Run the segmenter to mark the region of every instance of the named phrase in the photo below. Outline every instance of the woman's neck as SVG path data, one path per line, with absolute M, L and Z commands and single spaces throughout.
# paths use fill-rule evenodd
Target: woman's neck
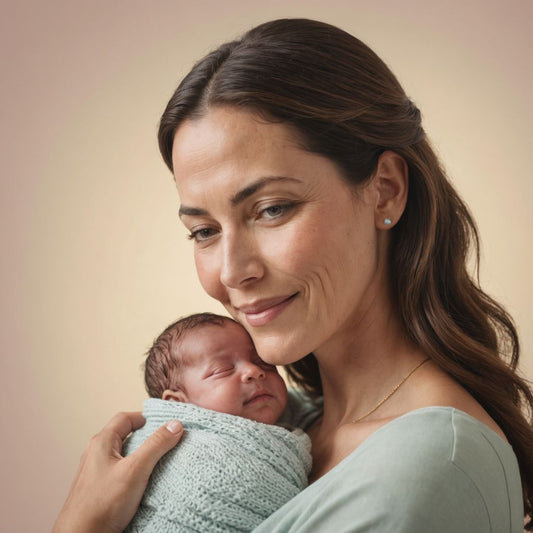
M 342 330 L 326 344 L 314 352 L 319 365 L 324 395 L 324 420 L 331 429 L 348 422 L 364 414 L 386 396 L 415 365 L 426 358 L 409 340 L 394 313 L 380 313 L 380 317 L 368 317 L 355 326 L 351 324 Z

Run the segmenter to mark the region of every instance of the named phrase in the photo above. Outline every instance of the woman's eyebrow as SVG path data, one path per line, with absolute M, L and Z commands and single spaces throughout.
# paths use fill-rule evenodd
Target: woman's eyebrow
M 180 205 L 179 209 L 178 214 L 180 218 L 185 215 L 192 216 L 205 216 L 209 215 L 208 211 L 204 209 Z
M 232 206 L 236 206 L 265 186 L 273 182 L 286 181 L 301 183 L 301 180 L 296 178 L 280 176 L 267 176 L 258 179 L 239 191 L 231 198 L 230 202 Z M 208 216 L 209 212 L 205 209 L 181 205 L 179 209 L 179 218 L 185 215 L 192 216 Z
M 235 206 L 243 201 L 271 182 L 282 181 L 290 181 L 300 183 L 300 180 L 291 177 L 277 176 L 268 176 L 259 179 L 244 188 L 235 194 L 231 199 L 231 205 Z

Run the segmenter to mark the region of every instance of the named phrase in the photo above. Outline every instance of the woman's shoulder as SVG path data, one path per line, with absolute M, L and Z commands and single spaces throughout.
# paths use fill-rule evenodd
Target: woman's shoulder
M 354 462 L 365 462 L 371 458 L 379 459 L 370 461 L 366 468 L 383 470 L 390 477 L 409 469 L 413 468 L 413 476 L 423 475 L 424 470 L 468 478 L 476 485 L 483 486 L 511 478 L 519 478 L 518 464 L 511 446 L 494 431 L 474 417 L 455 408 L 434 406 L 417 409 L 393 420 L 378 430 L 358 447 L 351 456 Z
M 357 465 L 358 473 L 379 473 L 391 482 L 402 479 L 406 473 L 410 471 L 409 478 L 433 484 L 435 476 L 441 480 L 463 478 L 483 494 L 490 494 L 485 488 L 503 482 L 506 487 L 512 479 L 519 480 L 519 472 L 516 457 L 511 446 L 489 427 L 466 413 L 455 408 L 434 406 L 418 409 L 395 419 L 378 430 L 365 441 L 347 459 L 347 467 L 352 462 Z
M 409 522 L 412 518 L 405 514 L 414 509 L 429 521 L 440 515 L 447 525 L 443 531 L 522 531 L 522 491 L 517 460 L 511 446 L 493 430 L 469 414 L 454 408 L 437 406 L 418 409 L 396 419 L 384 426 L 369 438 L 347 459 L 344 473 L 341 465 L 337 476 L 347 480 L 356 477 L 361 481 L 379 479 L 380 483 L 370 483 L 375 498 L 381 495 L 383 503 L 394 497 L 399 504 L 397 513 Z M 451 528 L 449 520 L 458 522 Z M 428 530 L 435 531 L 433 524 Z M 470 524 L 467 529 L 463 524 Z
M 394 437 L 393 441 L 388 443 L 388 446 L 395 445 L 401 449 L 406 443 L 405 451 L 410 454 L 414 452 L 413 445 L 417 448 L 417 443 L 424 449 L 431 445 L 430 449 L 444 453 L 451 458 L 456 456 L 461 450 L 473 447 L 477 449 L 484 443 L 490 443 L 489 449 L 497 453 L 512 454 L 512 448 L 499 434 L 475 417 L 457 408 L 445 406 L 431 406 L 416 409 L 394 419 L 377 430 L 368 440 L 382 441 Z M 412 441 L 416 435 L 416 442 Z M 365 446 L 366 440 L 361 447 Z
M 282 526 L 270 531 L 326 531 L 331 530 L 370 531 L 408 531 L 414 533 L 421 531 L 469 533 L 491 531 L 522 531 L 522 494 L 517 462 L 511 447 L 488 427 L 465 413 L 449 407 L 429 407 L 413 411 L 392 421 L 378 430 L 335 467 L 314 483 L 280 511 L 277 519 Z

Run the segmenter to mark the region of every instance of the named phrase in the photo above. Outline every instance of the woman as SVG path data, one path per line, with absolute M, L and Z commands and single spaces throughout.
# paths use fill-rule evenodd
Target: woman
M 533 426 L 524 413 L 532 414 L 533 393 L 515 371 L 520 351 L 512 319 L 466 272 L 466 258 L 471 244 L 478 250 L 476 227 L 467 209 L 446 178 L 422 128 L 420 114 L 384 63 L 360 41 L 333 26 L 306 20 L 278 20 L 254 28 L 239 41 L 227 43 L 201 60 L 178 87 L 163 115 L 158 136 L 162 155 L 175 177 L 181 201 L 180 216 L 194 242 L 196 266 L 202 286 L 248 329 L 263 360 L 286 366 L 291 377 L 313 397 L 323 397 L 323 409 L 307 428 L 313 443 L 312 485 L 261 525 L 259 531 L 521 531 L 533 501 Z M 181 429 L 177 422 L 160 429 L 135 456 L 120 458 L 122 439 L 143 421 L 140 415 L 118 415 L 89 445 L 70 495 L 56 525 L 57 531 L 121 531 L 134 513 L 154 463 L 180 439 Z

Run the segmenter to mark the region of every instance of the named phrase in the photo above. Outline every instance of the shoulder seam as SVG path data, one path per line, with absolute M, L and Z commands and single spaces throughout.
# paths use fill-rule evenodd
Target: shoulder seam
M 456 426 L 455 422 L 456 410 L 452 408 L 451 412 L 452 432 L 452 437 L 453 441 L 451 449 L 452 451 L 452 456 L 450 459 L 451 462 L 457 470 L 461 472 L 465 478 L 469 480 L 472 485 L 474 486 L 485 509 L 485 514 L 486 514 L 490 529 L 491 533 L 493 529 L 491 521 L 491 516 L 489 512 L 487 504 L 485 500 L 481 491 L 470 475 L 461 467 L 457 464 L 455 460 L 457 439 L 456 432 Z

